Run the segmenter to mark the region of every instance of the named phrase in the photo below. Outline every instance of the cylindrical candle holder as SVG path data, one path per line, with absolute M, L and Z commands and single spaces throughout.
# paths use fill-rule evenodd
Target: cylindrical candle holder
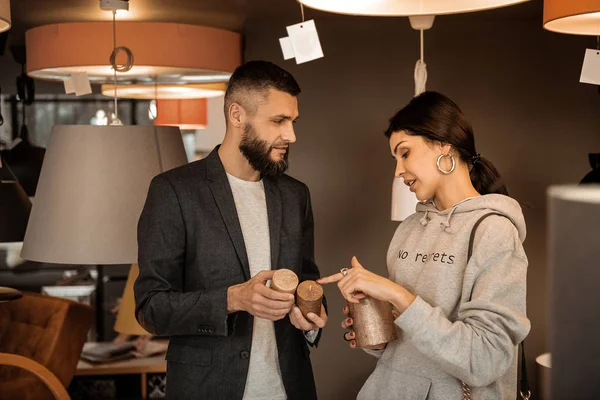
M 271 284 L 270 288 L 280 292 L 294 294 L 298 285 L 299 280 L 296 274 L 292 271 L 288 269 L 279 269 L 274 273 Z
M 353 319 L 353 323 L 352 327 L 355 333 L 356 343 L 357 347 L 361 348 L 383 344 L 397 339 L 397 337 L 392 310 L 391 304 L 387 302 L 378 300 L 371 297 L 366 297 L 358 303 L 348 303 L 349 309 L 349 316 Z
M 306 319 L 309 312 L 320 316 L 323 293 L 323 287 L 318 283 L 312 280 L 308 280 L 302 282 L 298 287 L 296 293 L 296 304 Z

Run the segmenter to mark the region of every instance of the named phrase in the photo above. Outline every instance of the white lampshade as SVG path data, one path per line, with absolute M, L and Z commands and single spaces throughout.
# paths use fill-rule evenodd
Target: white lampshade
M 405 184 L 403 178 L 395 177 L 393 182 L 392 195 L 392 204 L 391 219 L 394 221 L 404 221 L 407 217 L 415 212 L 416 205 L 418 202 L 416 195 L 410 191 L 409 187 Z
M 600 237 L 598 230 L 600 226 L 600 185 L 594 184 L 576 185 L 553 186 L 548 189 L 548 209 L 547 260 L 549 273 L 547 297 L 550 305 L 549 309 L 550 323 L 548 328 L 552 364 L 550 384 L 551 399 L 598 399 L 599 386 L 596 382 L 598 378 L 598 360 L 600 356 L 600 309 L 597 305 L 598 285 L 600 281 L 600 263 L 599 259 Z
M 3 32 L 10 29 L 11 27 L 11 19 L 10 4 L 10 0 L 0 0 L 0 32 Z
M 528 0 L 299 0 L 300 2 L 309 7 L 320 10 L 335 13 L 355 15 L 385 16 L 440 15 L 470 12 L 498 8 L 524 2 Z
M 52 263 L 90 265 L 132 264 L 137 262 L 137 223 L 144 204 L 151 179 L 158 174 L 187 162 L 181 134 L 177 127 L 135 126 L 80 126 L 55 126 L 51 134 L 41 172 L 35 199 L 25 236 L 22 257 L 28 260 Z

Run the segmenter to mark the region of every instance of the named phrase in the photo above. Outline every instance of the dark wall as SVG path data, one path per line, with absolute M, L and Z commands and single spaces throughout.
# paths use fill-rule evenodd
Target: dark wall
M 585 47 L 595 47 L 595 38 L 560 35 L 542 30 L 541 14 L 525 18 L 516 18 L 500 10 L 437 18 L 433 28 L 425 34 L 426 54 L 429 76 L 427 88 L 445 93 L 461 106 L 474 125 L 478 152 L 496 164 L 505 179 L 512 196 L 523 203 L 529 233 L 525 245 L 530 264 L 528 278 L 528 315 L 532 322 L 532 330 L 527 342 L 530 372 L 534 379 L 534 357 L 547 350 L 546 235 L 546 188 L 551 184 L 577 182 L 588 172 L 587 152 L 600 151 L 600 97 L 597 87 L 578 83 Z M 298 141 L 291 149 L 291 174 L 307 183 L 311 189 L 316 227 L 316 257 L 323 274 L 330 274 L 347 265 L 354 254 L 367 268 L 386 274 L 385 255 L 397 223 L 390 221 L 391 186 L 394 167 L 383 132 L 390 116 L 410 100 L 414 93 L 413 69 L 418 56 L 418 33 L 411 29 L 407 18 L 332 17 L 309 9 L 306 19 L 315 18 L 326 58 L 300 65 L 282 59 L 278 38 L 286 36 L 285 26 L 299 21 L 299 13 L 288 20 L 249 20 L 245 26 L 246 60 L 267 59 L 282 65 L 295 75 L 303 90 L 300 99 L 300 119 L 296 128 Z M 320 399 L 349 399 L 354 397 L 373 368 L 375 360 L 359 351 L 351 351 L 342 340 L 342 299 L 335 285 L 326 288 L 330 306 L 330 322 L 320 347 L 312 353 Z

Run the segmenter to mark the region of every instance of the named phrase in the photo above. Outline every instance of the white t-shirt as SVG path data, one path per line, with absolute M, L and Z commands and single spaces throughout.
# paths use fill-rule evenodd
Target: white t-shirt
M 250 272 L 252 277 L 262 270 L 271 270 L 270 239 L 265 192 L 262 180 L 257 182 L 246 181 L 227 174 L 233 195 L 248 257 Z M 280 369 L 273 321 L 255 317 L 254 322 L 248 374 L 243 399 L 248 400 L 286 400 L 286 393 L 284 388 Z

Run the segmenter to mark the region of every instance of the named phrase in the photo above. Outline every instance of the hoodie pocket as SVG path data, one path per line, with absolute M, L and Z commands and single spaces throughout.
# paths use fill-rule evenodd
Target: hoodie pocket
M 409 374 L 391 369 L 383 363 L 379 361 L 375 370 L 367 380 L 358 395 L 356 400 L 426 400 L 429 393 L 432 381 L 428 378 Z

